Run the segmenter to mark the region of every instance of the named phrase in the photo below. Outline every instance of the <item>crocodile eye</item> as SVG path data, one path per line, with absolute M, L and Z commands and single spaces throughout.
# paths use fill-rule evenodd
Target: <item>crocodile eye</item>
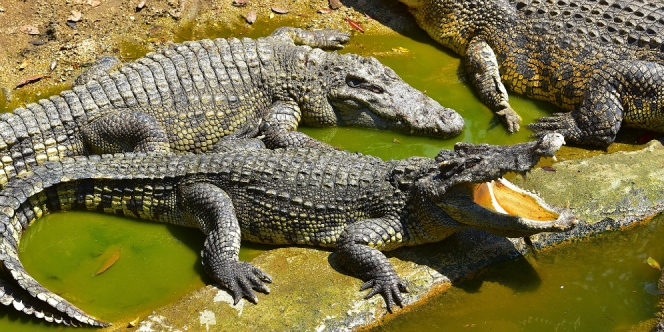
M 346 82 L 349 87 L 355 88 L 359 88 L 364 89 L 370 91 L 374 93 L 381 94 L 385 91 L 384 90 L 383 88 L 375 84 L 370 83 L 360 78 L 348 78 L 347 77 Z

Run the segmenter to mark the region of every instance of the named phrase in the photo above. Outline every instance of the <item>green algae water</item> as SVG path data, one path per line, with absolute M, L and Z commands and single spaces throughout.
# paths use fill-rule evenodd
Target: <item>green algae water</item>
M 454 283 L 453 287 L 445 293 L 404 315 L 400 316 L 373 332 L 402 331 L 649 331 L 657 309 L 658 293 L 657 282 L 662 272 L 647 265 L 648 256 L 664 263 L 664 214 L 659 214 L 649 224 L 632 226 L 627 232 L 610 232 L 590 238 L 586 241 L 559 245 L 551 249 L 493 265 L 474 278 Z
M 634 254 L 636 249 L 622 249 L 630 235 L 610 235 L 588 243 L 576 244 L 495 266 L 480 276 L 458 284 L 448 293 L 431 301 L 422 308 L 388 324 L 387 329 L 398 330 L 431 327 L 448 330 L 486 327 L 492 324 L 500 330 L 563 327 L 567 329 L 591 330 L 607 326 L 633 326 L 654 315 L 653 296 L 646 292 L 644 284 L 638 287 L 632 282 L 654 283 L 657 273 L 642 265 L 645 253 Z M 98 318 L 123 324 L 171 302 L 191 291 L 211 282 L 201 267 L 199 255 L 205 237 L 197 230 L 87 212 L 67 212 L 49 215 L 34 223 L 23 236 L 20 248 L 21 259 L 28 271 L 45 286 Z M 510 135 L 495 119 L 464 80 L 459 59 L 438 46 L 422 32 L 406 36 L 388 37 L 355 35 L 344 51 L 373 56 L 392 68 L 406 81 L 447 107 L 457 110 L 466 120 L 466 128 L 461 135 L 445 140 L 405 135 L 391 132 L 354 128 L 300 128 L 309 135 L 344 149 L 375 155 L 385 159 L 419 156 L 433 157 L 441 148 L 451 148 L 457 141 L 498 144 L 511 144 L 529 140 L 527 128 Z M 0 331 L 51 331 L 65 329 L 19 313 L 8 307 L 0 306 Z M 620 311 L 620 325 L 606 325 L 603 317 L 592 319 L 572 314 L 581 306 L 605 307 L 606 303 L 628 301 L 628 309 Z M 511 95 L 510 102 L 526 124 L 555 110 L 549 105 Z M 189 27 L 178 33 L 182 40 L 234 36 L 238 35 L 207 25 Z M 566 308 L 565 303 L 579 303 L 579 297 L 588 299 L 598 294 L 594 284 L 609 280 L 621 292 L 602 290 L 602 302 L 582 302 L 565 312 L 549 316 L 548 312 Z M 660 230 L 645 232 L 640 240 L 649 243 L 646 249 L 654 248 L 653 257 L 661 262 L 662 243 L 654 244 L 664 234 Z M 611 247 L 611 258 L 636 263 L 630 267 L 608 269 L 604 241 Z M 243 36 L 255 37 L 269 34 L 275 27 L 257 24 L 250 29 L 242 28 Z M 243 242 L 241 259 L 249 260 L 268 248 Z M 145 47 L 128 43 L 121 53 L 128 58 L 142 57 Z M 617 322 L 617 315 L 607 311 L 609 318 Z M 593 257 L 591 261 L 578 261 L 581 256 Z M 95 276 L 101 268 L 110 264 L 108 269 Z M 25 97 L 24 101 L 36 101 L 36 97 Z M 555 275 L 558 270 L 566 271 L 564 275 Z M 517 302 L 525 298 L 530 302 Z

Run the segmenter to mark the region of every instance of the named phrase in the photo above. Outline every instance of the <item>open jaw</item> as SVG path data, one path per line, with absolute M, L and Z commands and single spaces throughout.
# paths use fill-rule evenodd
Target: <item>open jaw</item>
M 449 193 L 465 196 L 468 200 L 465 206 L 461 207 L 457 205 L 453 207 L 454 211 L 463 213 L 465 218 L 461 219 L 466 226 L 483 229 L 497 235 L 509 237 L 521 237 L 533 235 L 542 232 L 560 232 L 567 231 L 575 227 L 578 223 L 577 219 L 568 208 L 557 208 L 550 205 L 541 198 L 535 194 L 520 188 L 503 178 L 489 182 L 479 183 L 468 183 L 457 185 Z

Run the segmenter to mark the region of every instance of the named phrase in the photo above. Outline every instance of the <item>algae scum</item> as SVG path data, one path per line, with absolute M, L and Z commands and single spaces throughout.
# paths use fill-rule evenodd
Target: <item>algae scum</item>
M 455 284 L 451 290 L 419 308 L 390 321 L 384 329 L 398 331 L 431 328 L 449 330 L 558 330 L 562 329 L 584 331 L 638 326 L 639 322 L 654 317 L 658 272 L 645 263 L 649 256 L 664 263 L 664 228 L 661 221 L 638 227 L 628 233 L 609 233 L 583 243 L 568 244 L 523 258 L 498 264 L 478 276 Z M 211 282 L 200 264 L 199 254 L 205 236 L 198 230 L 85 212 L 68 212 L 49 215 L 31 226 L 23 237 L 20 254 L 27 270 L 44 285 L 93 315 L 107 321 L 128 321 L 144 316 L 156 308 L 170 303 L 189 292 Z M 460 60 L 446 52 L 427 37 L 420 35 L 395 37 L 355 36 L 345 51 L 374 56 L 393 69 L 406 81 L 446 106 L 457 110 L 466 120 L 466 129 L 459 137 L 443 140 L 403 135 L 390 132 L 352 128 L 301 128 L 308 135 L 345 149 L 375 155 L 384 159 L 403 158 L 416 155 L 432 157 L 442 148 L 451 148 L 456 141 L 499 144 L 511 144 L 528 140 L 529 131 L 525 128 L 510 136 L 459 75 Z M 34 319 L 7 307 L 0 306 L 0 331 L 50 331 L 63 328 Z M 511 102 L 526 124 L 555 110 L 548 105 L 511 95 Z M 249 260 L 270 247 L 243 243 L 240 259 Z M 198 38 L 215 37 L 214 31 L 205 30 L 200 36 L 188 30 L 186 37 Z M 255 29 L 250 35 L 266 35 L 272 28 Z

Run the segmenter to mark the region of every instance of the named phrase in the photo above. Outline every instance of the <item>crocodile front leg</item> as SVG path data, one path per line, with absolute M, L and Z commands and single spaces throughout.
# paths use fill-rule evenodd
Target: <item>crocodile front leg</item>
M 304 45 L 312 47 L 330 50 L 331 49 L 342 49 L 344 44 L 348 42 L 350 38 L 350 34 L 334 30 L 327 29 L 310 31 L 291 27 L 280 27 L 273 32 L 271 36 L 280 38 L 287 41 L 291 42 L 296 45 Z
M 368 299 L 380 293 L 386 303 L 387 310 L 392 313 L 392 308 L 396 305 L 403 308 L 403 300 L 401 294 L 408 292 L 406 284 L 402 282 L 385 256 L 380 250 L 390 250 L 400 246 L 405 241 L 405 236 L 401 229 L 400 222 L 396 218 L 384 217 L 364 220 L 348 225 L 344 230 L 337 241 L 337 249 L 341 265 L 355 276 L 365 281 L 359 290 L 372 289 L 364 298 Z
M 164 130 L 154 117 L 142 112 L 132 111 L 109 111 L 88 123 L 81 128 L 82 138 L 85 143 L 94 153 L 141 152 L 170 152 L 169 138 Z
M 264 136 L 263 141 L 268 148 L 299 147 L 303 147 L 325 149 L 333 149 L 334 147 L 325 143 L 312 138 L 303 133 L 296 131 L 301 119 L 301 112 L 298 105 L 294 102 L 278 101 L 272 105 L 268 113 L 261 126 L 261 132 Z
M 241 238 L 241 232 L 231 199 L 222 189 L 209 183 L 195 182 L 182 185 L 179 189 L 180 207 L 187 217 L 207 235 L 201 255 L 207 273 L 223 287 L 231 292 L 236 305 L 243 296 L 254 303 L 259 302 L 254 290 L 268 294 L 270 290 L 265 283 L 272 283 L 272 278 L 261 270 L 246 262 L 238 261 Z
M 484 40 L 476 39 L 471 42 L 466 50 L 467 62 L 466 67 L 471 81 L 478 91 L 481 99 L 507 127 L 508 131 L 512 133 L 518 131 L 520 127 L 521 118 L 511 107 L 508 102 L 508 95 L 500 77 L 498 63 L 495 55 L 492 49 Z
M 623 121 L 625 126 L 653 130 L 664 131 L 664 66 L 655 63 L 643 61 L 624 61 L 617 64 L 607 65 L 596 72 L 591 78 L 583 100 L 578 110 L 538 119 L 536 123 L 530 124 L 529 128 L 535 131 L 534 136 L 541 137 L 547 133 L 554 132 L 562 134 L 568 142 L 596 145 L 606 147 L 614 141 Z

